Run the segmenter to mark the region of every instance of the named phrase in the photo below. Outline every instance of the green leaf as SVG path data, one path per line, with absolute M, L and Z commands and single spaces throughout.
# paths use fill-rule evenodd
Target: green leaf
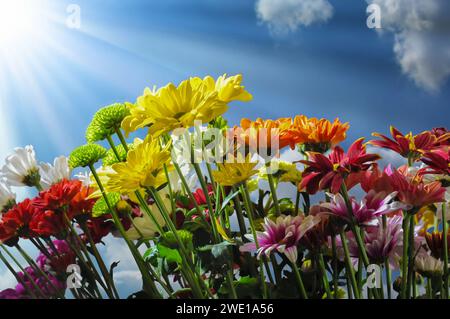
M 178 250 L 170 248 L 167 247 L 161 244 L 157 244 L 157 248 L 160 256 L 163 258 L 164 258 L 169 262 L 173 262 L 179 264 L 183 263 L 182 262 L 182 259 L 180 254 L 179 254 Z
M 259 296 L 259 284 L 258 279 L 247 276 L 243 276 L 238 281 L 234 281 L 233 284 L 235 288 L 238 298 L 242 299 L 247 298 L 254 298 Z M 228 295 L 229 291 L 228 283 L 223 285 L 219 288 L 219 293 L 224 295 Z
M 158 257 L 160 257 L 158 247 L 154 246 L 150 248 L 144 253 L 143 258 L 146 262 L 148 262 L 153 266 L 158 266 Z
M 199 248 L 198 250 L 203 251 L 211 251 L 212 255 L 216 258 L 218 258 L 222 257 L 228 253 L 228 246 L 233 246 L 234 244 L 227 241 L 223 241 L 223 242 L 217 244 L 211 245 L 207 245 Z

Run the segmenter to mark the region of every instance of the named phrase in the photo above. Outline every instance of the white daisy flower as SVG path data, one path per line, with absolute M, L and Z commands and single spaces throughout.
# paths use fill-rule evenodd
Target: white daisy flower
M 6 180 L 1 179 L 0 182 L 0 211 L 3 212 L 8 209 L 12 206 L 14 205 L 16 198 L 16 194 L 12 191 L 10 186 L 6 183 Z
M 9 185 L 14 186 L 30 186 L 30 187 L 39 185 L 40 180 L 39 169 L 35 156 L 35 152 L 32 145 L 29 145 L 24 148 L 15 148 L 13 153 L 8 156 L 5 160 L 5 163 L 1 170 L 1 174 L 7 181 Z
M 41 184 L 44 189 L 48 189 L 52 185 L 57 183 L 64 179 L 69 179 L 71 171 L 68 164 L 68 158 L 64 156 L 61 156 L 54 159 L 54 164 L 52 165 L 49 163 L 41 163 L 40 166 Z
M 81 172 L 75 175 L 74 176 L 74 177 L 82 182 L 83 186 L 88 187 L 93 183 L 91 177 L 90 173 L 87 171 L 83 171 L 85 172 Z

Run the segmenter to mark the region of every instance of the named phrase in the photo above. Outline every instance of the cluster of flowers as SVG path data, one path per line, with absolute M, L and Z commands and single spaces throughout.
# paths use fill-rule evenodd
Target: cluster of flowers
M 242 84 L 242 75 L 218 77 L 190 78 L 177 85 L 171 84 L 159 89 L 147 90 L 133 103 L 118 103 L 99 109 L 86 130 L 86 144 L 74 149 L 69 158 L 58 157 L 53 164 L 36 164 L 33 148 L 18 149 L 6 160 L 0 185 L 0 203 L 3 214 L 0 221 L 0 246 L 8 256 L 0 256 L 19 282 L 15 290 L 2 291 L 2 297 L 66 297 L 67 266 L 77 263 L 82 269 L 82 279 L 89 284 L 69 289 L 74 298 L 119 298 L 113 277 L 114 264 L 108 268 L 97 248 L 103 237 L 111 234 L 124 240 L 142 277 L 142 291 L 137 295 L 152 298 L 441 298 L 449 297 L 448 260 L 450 237 L 448 233 L 448 214 L 450 195 L 450 132 L 445 128 L 437 128 L 417 134 L 404 134 L 392 127 L 390 137 L 376 133 L 373 140 L 357 139 L 345 151 L 340 144 L 346 139 L 349 123 L 312 118 L 302 115 L 274 120 L 242 120 L 239 126 L 230 128 L 222 116 L 233 101 L 249 102 L 252 97 Z M 38 188 L 38 197 L 18 203 L 9 186 L 28 186 Z M 405 165 L 396 167 L 391 163 L 381 169 L 378 147 L 403 156 Z M 227 154 L 208 147 L 211 137 L 207 129 L 219 130 L 227 139 Z M 9 247 L 15 247 L 30 265 L 21 273 L 16 273 L 9 260 L 14 257 Z M 30 241 L 41 253 L 36 264 L 19 245 L 20 240 Z M 175 131 L 185 129 L 188 135 L 204 138 L 200 149 L 195 149 L 191 139 L 181 141 Z M 199 163 L 192 158 L 197 154 L 211 153 L 222 161 Z M 291 185 L 295 198 L 279 198 L 282 184 Z M 281 160 L 287 146 L 301 159 L 291 162 Z M 90 169 L 71 180 L 72 169 Z M 369 281 L 374 268 L 379 269 L 375 285 Z M 131 133 L 145 137 L 127 141 Z M 180 143 L 194 152 L 180 152 Z M 263 158 L 260 154 L 271 154 L 271 158 Z M 197 128 L 198 121 L 206 124 Z

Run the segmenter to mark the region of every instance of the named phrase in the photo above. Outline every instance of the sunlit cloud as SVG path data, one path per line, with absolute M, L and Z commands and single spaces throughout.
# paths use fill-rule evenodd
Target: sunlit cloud
M 397 60 L 403 72 L 414 81 L 416 85 L 430 92 L 437 92 L 444 84 L 450 75 L 450 27 L 447 19 L 450 14 L 450 2 L 446 0 L 374 0 L 367 0 L 368 3 L 373 3 L 380 6 L 382 28 L 380 32 L 390 32 L 394 34 L 394 44 L 393 49 Z
M 301 27 L 306 27 L 316 23 L 326 22 L 333 16 L 333 6 L 326 0 L 258 0 L 256 4 L 256 9 L 257 15 L 260 21 L 267 24 L 271 32 L 276 35 L 284 35 L 290 32 L 295 32 Z

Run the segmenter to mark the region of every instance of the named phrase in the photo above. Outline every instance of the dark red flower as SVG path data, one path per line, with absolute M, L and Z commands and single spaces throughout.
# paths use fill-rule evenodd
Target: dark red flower
M 447 149 L 449 150 L 445 151 L 443 149 L 426 152 L 421 159 L 423 163 L 427 164 L 429 166 L 421 170 L 421 174 L 439 174 L 450 175 L 450 148 Z
M 96 218 L 91 218 L 87 221 L 86 225 L 89 232 L 94 242 L 94 243 L 98 243 L 114 229 L 114 224 L 111 219 L 108 219 L 108 216 L 104 216 L 106 215 Z M 87 241 L 86 234 L 83 234 L 82 238 Z
M 3 215 L 0 224 L 0 240 L 3 242 L 9 242 L 7 241 L 18 239 L 18 237 L 26 238 L 35 237 L 36 233 L 30 228 L 30 223 L 37 212 L 37 211 L 33 204 L 33 201 L 29 199 L 25 199 L 24 201 L 18 204 Z
M 450 136 L 450 132 L 447 132 L 446 129 L 440 128 L 433 129 L 432 131 L 425 131 L 416 135 L 409 133 L 405 135 L 394 127 L 391 125 L 391 135 L 393 139 L 391 139 L 384 135 L 377 133 L 373 133 L 373 136 L 381 138 L 378 140 L 372 140 L 368 142 L 375 146 L 392 150 L 397 153 L 406 158 L 410 158 L 416 161 L 422 152 L 437 149 L 449 142 Z
M 45 237 L 54 236 L 58 238 L 63 238 L 66 228 L 64 218 L 62 214 L 58 212 L 51 210 L 38 210 L 34 216 L 30 223 L 30 227 L 33 231 L 41 236 Z
M 303 178 L 300 184 L 300 189 L 306 188 L 306 191 L 310 194 L 314 194 L 319 190 L 329 189 L 333 193 L 337 193 L 345 179 L 348 175 L 367 170 L 376 160 L 380 159 L 380 155 L 366 153 L 365 145 L 363 145 L 363 138 L 355 141 L 349 148 L 347 153 L 339 146 L 335 147 L 328 156 L 319 153 L 309 152 L 310 159 L 301 162 L 307 166 L 303 173 Z

